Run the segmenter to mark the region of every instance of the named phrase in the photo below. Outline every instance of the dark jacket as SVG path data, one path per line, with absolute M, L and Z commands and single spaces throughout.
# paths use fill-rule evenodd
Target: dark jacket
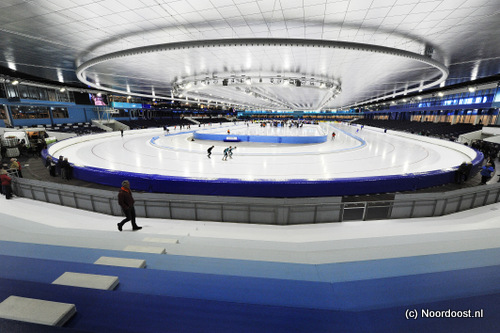
M 118 202 L 121 207 L 123 210 L 127 210 L 131 208 L 134 204 L 134 200 L 132 196 L 131 192 L 122 187 L 119 192 L 118 197 Z

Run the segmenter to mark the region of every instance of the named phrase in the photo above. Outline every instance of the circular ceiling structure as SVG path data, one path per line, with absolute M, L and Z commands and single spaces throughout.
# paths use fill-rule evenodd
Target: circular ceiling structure
M 324 110 L 342 91 L 340 80 L 336 76 L 336 67 L 341 65 L 337 61 L 348 62 L 355 67 L 369 58 L 373 61 L 378 61 L 389 73 L 395 58 L 405 59 L 414 66 L 418 64 L 434 71 L 419 86 L 392 93 L 390 97 L 432 87 L 445 81 L 449 74 L 449 70 L 444 64 L 433 59 L 429 56 L 395 48 L 361 43 L 310 39 L 256 38 L 230 39 L 198 40 L 151 45 L 122 50 L 101 55 L 85 61 L 78 66 L 76 73 L 80 81 L 95 88 L 123 94 L 154 98 L 160 98 L 194 102 L 206 104 L 225 104 L 244 109 L 285 110 Z M 106 74 L 98 68 L 113 63 L 115 68 L 127 64 L 128 71 L 137 62 L 137 73 L 143 61 L 149 63 L 156 61 L 159 73 L 164 73 L 161 68 L 167 66 L 184 68 L 180 72 L 171 71 L 165 76 L 163 84 L 169 87 L 169 94 L 161 94 L 152 89 L 150 94 L 135 90 L 125 81 L 117 87 L 105 84 Z M 157 58 L 177 51 L 187 54 L 191 51 L 199 58 L 194 61 L 208 63 L 206 66 L 196 67 L 194 75 L 185 75 L 191 71 L 181 64 L 175 65 L 175 55 L 170 58 Z M 296 58 L 312 60 L 308 66 L 302 68 Z M 218 54 L 223 54 L 225 61 L 214 61 Z M 251 56 L 245 56 L 250 50 L 254 50 Z M 261 57 L 256 57 L 254 53 L 261 53 Z M 231 60 L 227 53 L 234 54 Z M 86 74 L 92 69 L 95 74 Z M 268 56 L 273 53 L 274 61 Z M 103 75 L 95 75 L 97 71 Z M 218 62 L 216 66 L 209 65 Z

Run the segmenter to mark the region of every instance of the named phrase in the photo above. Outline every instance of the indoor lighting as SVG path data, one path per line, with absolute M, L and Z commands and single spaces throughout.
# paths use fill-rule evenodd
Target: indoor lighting
M 469 87 L 468 90 L 470 92 L 475 92 L 476 91 L 475 87 Z
M 59 91 L 61 92 L 65 92 L 66 90 L 66 88 L 62 87 L 62 89 L 61 87 Z
M 16 85 L 20 83 L 19 82 L 18 80 L 14 80 L 12 83 L 12 85 Z

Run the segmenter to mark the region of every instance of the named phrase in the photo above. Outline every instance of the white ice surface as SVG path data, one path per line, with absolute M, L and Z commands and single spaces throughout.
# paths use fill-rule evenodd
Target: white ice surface
M 85 142 L 61 148 L 61 144 L 54 145 L 48 150 L 51 155 L 68 157 L 69 161 L 74 164 L 122 171 L 203 179 L 231 178 L 245 180 L 288 180 L 292 179 L 325 180 L 340 178 L 370 177 L 434 171 L 458 166 L 464 161 L 471 161 L 466 155 L 456 150 L 425 142 L 380 132 L 366 128 L 356 133 L 357 127 L 337 124 L 320 124 L 330 137 L 333 130 L 337 133 L 336 139 L 319 144 L 295 145 L 251 143 L 229 143 L 199 140 L 191 141 L 192 133 L 197 127 L 187 130 L 171 129 L 167 136 L 162 129 L 153 129 L 146 131 L 127 131 L 123 138 L 117 133 L 111 137 L 87 137 Z M 222 151 L 229 145 L 237 147 L 232 158 L 222 162 Z M 246 126 L 218 125 L 222 134 L 229 129 L 246 131 Z M 212 158 L 207 158 L 206 149 L 215 144 Z M 257 124 L 247 130 L 257 133 L 260 129 Z M 271 130 L 276 134 L 280 128 L 275 128 Z M 152 144 L 153 137 L 160 137 Z

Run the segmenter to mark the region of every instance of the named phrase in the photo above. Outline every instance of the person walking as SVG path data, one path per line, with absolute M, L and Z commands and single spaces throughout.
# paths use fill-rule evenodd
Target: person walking
M 211 158 L 212 151 L 214 147 L 214 145 L 213 145 L 207 149 L 208 157 L 209 158 Z
M 118 196 L 118 202 L 124 213 L 126 218 L 121 221 L 121 222 L 117 224 L 118 230 L 121 231 L 123 226 L 126 222 L 130 221 L 132 225 L 132 230 L 135 231 L 142 229 L 142 227 L 136 225 L 136 218 L 134 204 L 134 200 L 130 188 L 130 184 L 128 180 L 124 180 L 120 189 Z

